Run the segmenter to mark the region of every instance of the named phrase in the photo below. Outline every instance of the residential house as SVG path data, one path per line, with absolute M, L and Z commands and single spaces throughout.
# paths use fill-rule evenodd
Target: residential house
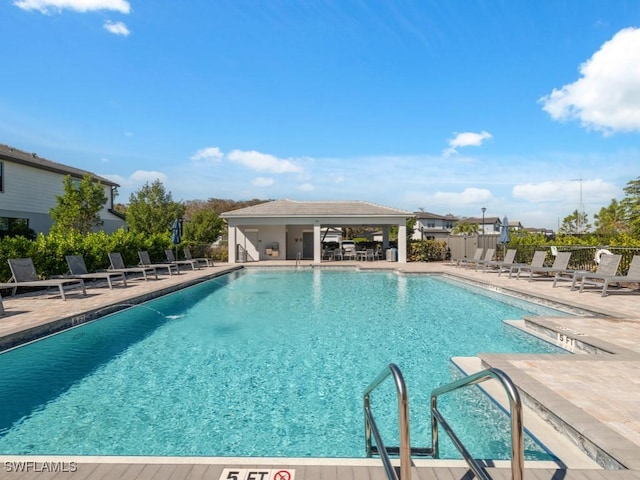
M 502 220 L 498 217 L 490 217 L 486 217 L 474 218 L 465 218 L 461 220 L 474 225 L 478 225 L 478 229 L 480 234 L 489 235 L 499 235 L 501 231 L 502 224 Z
M 64 194 L 63 179 L 68 175 L 79 180 L 87 174 L 91 174 L 104 188 L 107 201 L 100 214 L 103 224 L 101 229 L 107 232 L 112 232 L 126 225 L 123 216 L 114 210 L 114 200 L 118 184 L 87 171 L 68 166 L 40 157 L 35 153 L 28 153 L 9 146 L 0 144 L 0 236 L 11 234 L 13 230 L 26 227 L 30 228 L 37 233 L 47 233 L 53 224 L 48 210 L 56 206 L 56 196 Z
M 452 230 L 459 219 L 451 214 L 441 215 L 422 211 L 414 213 L 416 220 L 412 240 L 444 240 L 450 235 Z

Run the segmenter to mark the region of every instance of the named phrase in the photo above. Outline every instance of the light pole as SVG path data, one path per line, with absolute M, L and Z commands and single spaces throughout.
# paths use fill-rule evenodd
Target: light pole
M 482 248 L 484 248 L 485 244 L 484 240 L 485 228 L 485 215 L 486 207 L 482 207 L 481 209 L 482 213 Z

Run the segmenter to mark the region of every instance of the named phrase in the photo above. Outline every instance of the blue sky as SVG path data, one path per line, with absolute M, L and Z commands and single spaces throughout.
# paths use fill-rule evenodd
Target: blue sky
M 529 227 L 552 227 L 581 205 L 590 217 L 614 198 L 621 199 L 626 182 L 640 177 L 640 2 L 617 0 L 446 1 L 266 0 L 0 0 L 0 51 L 4 66 L 0 81 L 0 142 L 98 174 L 121 184 L 119 201 L 127 204 L 130 193 L 158 177 L 177 200 L 224 198 L 234 199 L 363 200 L 401 209 L 467 216 L 503 216 Z

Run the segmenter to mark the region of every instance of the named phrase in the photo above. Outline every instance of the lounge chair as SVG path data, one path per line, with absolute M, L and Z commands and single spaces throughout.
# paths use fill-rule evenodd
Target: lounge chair
M 106 280 L 108 285 L 109 289 L 113 288 L 112 280 L 122 280 L 123 286 L 127 287 L 125 274 L 121 272 L 99 272 L 89 273 L 83 258 L 82 255 L 70 255 L 65 256 L 69 269 L 70 274 L 67 276 L 70 278 L 77 278 L 85 280 Z
M 558 252 L 558 253 L 551 267 L 519 267 L 517 272 L 516 279 L 519 279 L 521 272 L 529 272 L 529 282 L 534 279 L 534 274 L 542 275 L 546 277 L 549 274 L 556 274 L 559 272 L 567 272 L 569 260 L 570 260 L 571 252 Z
M 497 269 L 499 276 L 503 270 L 508 270 L 514 265 L 515 257 L 517 250 L 515 249 L 508 249 L 502 261 L 489 261 L 483 263 L 483 272 L 487 272 L 489 268 L 493 269 Z
M 1 294 L 0 296 L 0 315 L 4 315 L 5 312 L 4 309 Z
M 553 287 L 556 287 L 557 281 L 560 280 L 571 280 L 571 290 L 573 290 L 577 287 L 577 283 L 586 277 L 599 276 L 614 276 L 616 273 L 622 257 L 621 255 L 601 255 L 600 262 L 595 272 L 583 270 L 568 270 L 565 272 L 557 272 L 554 278 Z
M 201 265 L 205 265 L 209 267 L 213 267 L 214 265 L 212 260 L 208 258 L 204 257 L 193 258 L 191 252 L 189 248 L 184 248 L 183 250 L 185 257 L 186 260 L 190 260 L 199 262 Z
M 468 264 L 470 262 L 474 262 L 481 259 L 482 257 L 483 252 L 483 248 L 479 247 L 481 248 L 477 248 L 472 258 L 470 259 L 465 257 L 451 260 L 455 263 L 455 265 L 458 267 Z
M 540 251 L 535 251 L 533 258 L 530 264 L 525 264 L 515 263 L 509 267 L 509 279 L 514 272 L 518 272 L 522 268 L 541 268 L 544 266 L 544 262 L 546 258 L 547 252 L 542 250 L 538 250 Z
M 598 286 L 597 282 L 601 280 L 603 289 L 601 295 L 603 297 L 607 295 L 609 285 L 613 283 L 622 284 L 640 283 L 640 255 L 634 255 L 630 264 L 626 275 L 613 275 L 609 276 L 603 275 L 602 276 L 594 275 L 585 276 L 582 280 L 580 290 L 581 293 L 586 285 L 593 285 Z
M 189 265 L 193 270 L 201 268 L 199 262 L 195 260 L 176 260 L 173 251 L 170 249 L 165 249 L 165 254 L 169 263 L 176 265 Z
M 23 258 L 19 259 L 7 259 L 12 273 L 12 281 L 0 284 L 0 288 L 12 288 L 12 296 L 16 294 L 17 288 L 22 286 L 27 287 L 57 287 L 63 300 L 66 300 L 65 291 L 65 287 L 78 287 L 82 289 L 83 295 L 87 295 L 83 279 L 62 278 L 58 279 L 39 279 L 34 266 L 33 262 L 31 258 Z
M 146 251 L 139 251 L 138 254 L 140 261 L 140 266 L 145 267 L 152 267 L 156 269 L 156 271 L 160 269 L 166 269 L 169 275 L 172 276 L 174 269 L 176 274 L 180 273 L 178 265 L 170 263 L 152 263 L 150 259 L 149 253 Z
M 116 272 L 121 272 L 126 274 L 131 273 L 141 273 L 145 281 L 148 281 L 148 274 L 153 274 L 156 280 L 158 279 L 158 275 L 155 267 L 126 267 L 123 260 L 121 253 L 113 252 L 108 254 L 110 260 L 111 266 L 109 271 Z
M 477 271 L 479 266 L 484 265 L 487 263 L 494 262 L 493 258 L 495 253 L 495 248 L 488 248 L 483 258 L 480 259 L 473 262 L 475 266 L 475 270 Z

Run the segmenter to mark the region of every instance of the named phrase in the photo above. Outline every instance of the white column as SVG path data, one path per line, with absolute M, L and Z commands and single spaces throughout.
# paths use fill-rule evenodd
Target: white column
M 406 234 L 407 236 L 406 222 L 398 225 L 398 263 L 407 263 L 407 239 Z
M 314 224 L 314 263 L 321 263 L 322 256 L 321 233 L 321 225 L 317 220 Z
M 237 249 L 236 242 L 236 227 L 228 226 L 228 260 L 230 264 L 236 263 L 236 253 Z

